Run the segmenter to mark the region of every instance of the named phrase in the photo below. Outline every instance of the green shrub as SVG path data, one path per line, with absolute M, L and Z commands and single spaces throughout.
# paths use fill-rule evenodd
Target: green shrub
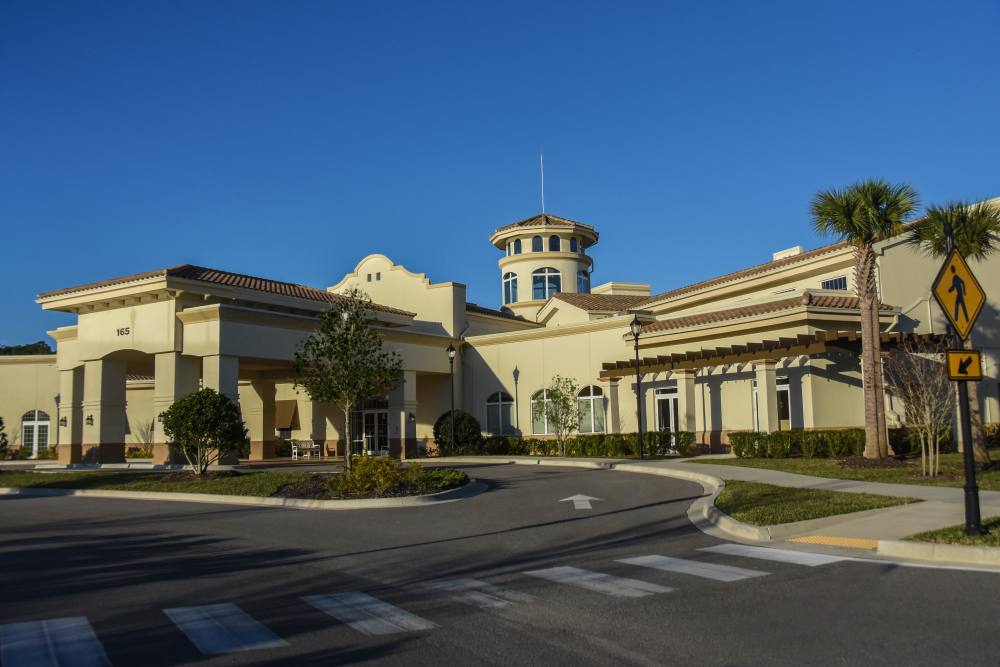
M 788 431 L 779 431 L 766 434 L 761 438 L 766 448 L 766 456 L 769 458 L 779 459 L 788 458 L 791 453 L 791 438 Z
M 403 478 L 399 462 L 388 457 L 359 456 L 355 458 L 351 470 L 341 475 L 338 481 L 337 491 L 344 495 L 368 496 L 373 495 L 381 496 L 400 488 Z
M 454 425 L 455 433 L 453 439 L 451 431 L 452 426 L 451 411 L 446 412 L 439 417 L 435 423 L 433 429 L 434 438 L 441 456 L 450 456 L 468 454 L 482 454 L 482 439 L 480 423 L 470 414 L 461 410 L 454 410 Z
M 827 456 L 826 439 L 825 431 L 801 431 L 798 438 L 799 452 L 804 458 L 814 458 Z
M 458 487 L 464 484 L 468 481 L 467 475 L 463 471 L 447 468 L 433 468 L 423 471 L 424 484 L 423 491 L 441 491 Z
M 285 439 L 281 439 L 276 442 L 275 449 L 275 457 L 292 457 L 292 444 L 291 440 Z
M 126 448 L 125 455 L 126 459 L 131 458 L 152 458 L 152 451 L 151 447 L 130 446 Z
M 737 457 L 744 458 L 750 458 L 757 456 L 757 444 L 760 434 L 752 431 L 735 431 L 728 434 L 731 450 Z
M 54 460 L 58 458 L 58 454 L 57 447 L 53 445 L 40 449 L 36 458 L 40 460 Z

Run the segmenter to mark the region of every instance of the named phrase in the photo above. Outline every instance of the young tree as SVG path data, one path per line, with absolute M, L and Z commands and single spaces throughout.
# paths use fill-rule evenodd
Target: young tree
M 954 393 L 951 389 L 944 361 L 944 354 L 948 347 L 944 341 L 938 342 L 915 341 L 906 343 L 885 357 L 886 374 L 891 392 L 903 401 L 904 406 L 903 423 L 916 431 L 920 442 L 922 470 L 925 476 L 937 476 L 939 468 L 940 443 L 950 423 L 954 407 Z
M 350 471 L 353 458 L 350 440 L 350 415 L 353 407 L 364 398 L 387 394 L 398 383 L 403 361 L 396 352 L 384 350 L 382 334 L 371 326 L 372 315 L 371 298 L 360 289 L 351 289 L 332 303 L 331 308 L 322 314 L 316 331 L 300 343 L 295 353 L 295 364 L 298 375 L 296 386 L 303 386 L 313 401 L 331 402 L 339 406 L 344 414 L 344 433 L 345 465 Z
M 154 422 L 151 420 L 139 420 L 132 430 L 136 437 L 142 446 L 143 456 L 151 455 L 155 432 L 154 427 Z
M 918 206 L 917 193 L 908 185 L 893 185 L 881 180 L 870 180 L 839 189 L 833 189 L 817 193 L 810 204 L 815 230 L 824 235 L 832 235 L 854 247 L 854 280 L 861 318 L 863 389 L 864 393 L 866 441 L 864 455 L 868 458 L 887 457 L 888 453 L 879 335 L 880 327 L 878 318 L 880 303 L 877 287 L 875 245 L 879 240 L 889 238 L 901 232 L 903 224 Z
M 163 428 L 171 444 L 181 451 L 198 476 L 204 474 L 210 464 L 219 462 L 225 455 L 238 450 L 247 440 L 247 432 L 238 408 L 230 399 L 210 388 L 205 388 L 177 400 L 163 414 Z
M 910 229 L 907 240 L 911 244 L 920 248 L 932 257 L 943 258 L 948 254 L 947 231 L 950 227 L 955 248 L 967 259 L 984 260 L 1000 247 L 1000 208 L 984 202 L 976 204 L 958 201 L 939 206 L 929 206 L 925 216 L 916 222 Z M 975 382 L 968 382 L 968 390 L 973 452 L 978 464 L 986 468 L 991 463 L 983 431 L 978 390 L 980 386 Z M 971 338 L 964 342 L 964 347 L 971 350 L 972 344 Z
M 546 390 L 544 400 L 535 402 L 534 409 L 537 417 L 544 416 L 550 433 L 554 433 L 558 444 L 560 456 L 566 456 L 566 443 L 571 434 L 579 428 L 579 414 L 578 401 L 579 385 L 571 378 L 555 375 Z

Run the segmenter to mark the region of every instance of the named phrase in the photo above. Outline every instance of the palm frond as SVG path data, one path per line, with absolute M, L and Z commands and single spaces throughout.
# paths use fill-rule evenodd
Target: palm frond
M 908 242 L 923 249 L 927 254 L 938 257 L 944 256 L 947 252 L 946 230 L 950 227 L 956 248 L 967 258 L 982 260 L 1000 248 L 1000 208 L 987 202 L 973 204 L 960 201 L 952 201 L 940 206 L 929 206 L 926 215 L 913 226 L 907 237 Z

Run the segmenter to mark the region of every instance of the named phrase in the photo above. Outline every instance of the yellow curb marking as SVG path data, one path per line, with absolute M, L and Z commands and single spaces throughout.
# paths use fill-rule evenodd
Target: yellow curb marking
M 875 550 L 878 545 L 878 540 L 859 538 L 816 535 L 809 535 L 787 539 L 785 541 L 809 544 Z

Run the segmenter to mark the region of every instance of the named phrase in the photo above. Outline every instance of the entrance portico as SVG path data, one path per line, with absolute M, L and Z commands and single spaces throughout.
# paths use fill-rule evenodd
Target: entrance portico
M 293 357 L 296 346 L 314 329 L 319 315 L 341 296 L 313 288 L 186 266 L 39 295 L 42 308 L 74 312 L 78 324 L 49 332 L 57 342 L 57 361 L 61 374 L 59 462 L 123 463 L 127 444 L 135 442 L 136 423 L 151 424 L 152 442 L 148 444 L 156 463 L 169 462 L 171 457 L 160 415 L 178 399 L 202 387 L 213 388 L 239 405 L 248 430 L 251 460 L 274 457 L 277 441 L 276 404 L 279 399 L 296 401 L 297 437 L 318 441 L 335 454 L 343 454 L 343 443 L 349 439 L 341 414 L 332 406 L 314 403 L 294 383 Z M 447 371 L 446 346 L 457 341 L 444 332 L 403 332 L 415 317 L 406 311 L 372 304 L 372 325 L 382 330 L 387 346 L 401 354 L 405 369 L 396 388 L 385 399 L 384 417 L 375 426 L 375 435 L 393 455 L 403 456 L 415 450 L 421 377 L 442 377 Z M 137 374 L 152 376 L 152 399 L 149 414 L 136 414 L 136 406 L 127 405 L 126 379 Z M 426 386 L 437 391 L 440 385 L 432 380 Z M 428 404 L 444 403 L 443 399 L 428 398 Z

